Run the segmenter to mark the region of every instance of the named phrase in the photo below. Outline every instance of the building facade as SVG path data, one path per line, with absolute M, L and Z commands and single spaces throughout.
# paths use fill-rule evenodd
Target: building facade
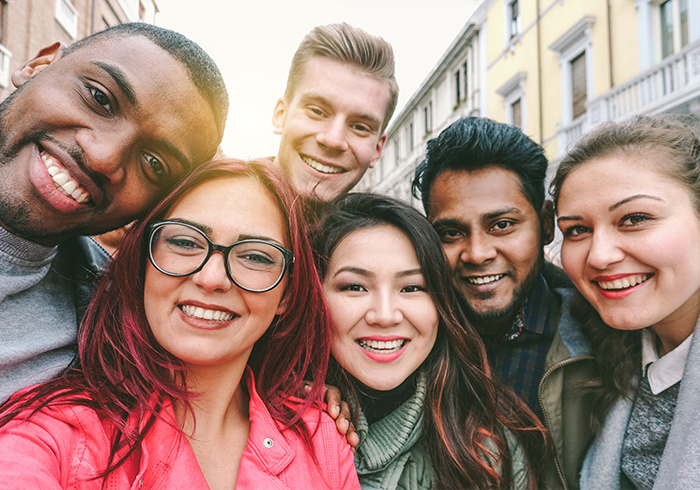
M 158 11 L 156 0 L 0 0 L 0 100 L 8 96 L 14 89 L 10 80 L 11 73 L 37 54 L 41 48 L 58 40 L 69 46 L 76 40 L 116 24 L 139 21 L 154 23 L 155 15 Z
M 357 188 L 394 196 L 417 205 L 410 192 L 410 185 L 416 165 L 424 158 L 427 141 L 458 118 L 470 115 L 485 116 L 500 122 L 516 125 L 545 148 L 552 173 L 569 145 L 584 133 L 606 120 L 622 120 L 638 114 L 652 114 L 661 112 L 700 113 L 700 0 L 485 0 L 477 9 L 426 79 L 389 127 L 387 143 L 381 161 L 368 172 Z

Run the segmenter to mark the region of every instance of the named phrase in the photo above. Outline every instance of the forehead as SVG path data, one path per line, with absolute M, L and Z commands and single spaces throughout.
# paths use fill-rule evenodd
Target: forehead
M 350 262 L 370 265 L 374 268 L 390 268 L 399 263 L 409 263 L 417 268 L 418 260 L 412 243 L 406 235 L 396 227 L 389 225 L 380 225 L 378 226 L 364 227 L 353 230 L 340 241 L 335 249 L 331 258 L 331 262 L 342 267 L 344 262 Z
M 49 68 L 59 70 L 66 76 L 73 74 L 87 81 L 99 76 L 98 81 L 111 83 L 133 107 L 133 111 L 144 131 L 143 136 L 166 141 L 175 146 L 190 162 L 198 162 L 213 156 L 220 139 L 213 111 L 190 77 L 184 64 L 144 36 L 136 35 L 119 35 L 112 37 L 100 38 L 70 53 Z
M 276 201 L 260 182 L 250 177 L 236 176 L 210 180 L 194 188 L 178 200 L 168 213 L 166 219 L 178 218 L 187 219 L 211 228 L 212 232 L 210 236 L 211 240 L 233 241 L 238 239 L 241 235 L 270 238 L 286 246 L 287 229 L 282 213 Z
M 388 83 L 377 78 L 351 63 L 345 63 L 322 56 L 314 56 L 305 63 L 298 81 L 294 87 L 293 99 L 297 101 L 301 98 L 319 96 L 331 103 L 340 107 L 346 106 L 358 114 L 374 118 L 381 124 L 389 101 L 389 88 Z
M 444 215 L 460 216 L 467 220 L 479 218 L 483 215 L 507 209 L 516 209 L 523 213 L 536 212 L 524 193 L 519 177 L 515 172 L 498 167 L 491 166 L 481 169 L 472 171 L 456 170 L 449 170 L 437 175 L 430 190 L 430 219 L 435 219 Z

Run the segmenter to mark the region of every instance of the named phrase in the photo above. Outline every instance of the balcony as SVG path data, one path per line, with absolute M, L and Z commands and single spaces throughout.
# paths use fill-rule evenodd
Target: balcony
M 679 52 L 665 59 L 650 69 L 623 84 L 617 86 L 606 93 L 588 102 L 586 114 L 568 124 L 557 127 L 558 151 L 558 159 L 565 155 L 568 146 L 583 134 L 603 122 L 611 120 L 620 121 L 641 114 L 653 114 L 672 110 L 700 95 L 700 40 L 687 46 Z

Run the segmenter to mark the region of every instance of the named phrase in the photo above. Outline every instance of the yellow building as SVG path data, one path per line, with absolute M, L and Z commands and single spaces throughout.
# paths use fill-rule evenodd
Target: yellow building
M 379 163 L 361 182 L 361 188 L 392 195 L 411 202 L 410 183 L 416 165 L 424 158 L 426 142 L 460 116 L 478 115 L 521 127 L 526 134 L 544 146 L 553 170 L 571 142 L 604 120 L 621 120 L 634 115 L 669 111 L 700 114 L 700 0 L 484 0 L 421 86 L 391 124 L 385 153 Z M 427 131 L 422 115 L 429 100 L 440 105 L 441 111 L 433 110 L 432 131 Z

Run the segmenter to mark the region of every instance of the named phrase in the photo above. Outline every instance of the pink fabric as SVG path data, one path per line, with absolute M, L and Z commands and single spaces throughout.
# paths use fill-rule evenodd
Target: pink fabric
M 92 476 L 106 467 L 109 452 L 111 424 L 104 424 L 93 409 L 72 405 L 44 408 L 27 422 L 14 420 L 0 429 L 0 489 L 45 490 L 63 489 L 78 490 L 99 490 L 103 480 L 91 480 Z M 291 431 L 281 433 L 255 390 L 252 375 L 248 374 L 246 379 L 250 396 L 250 436 L 240 464 L 236 490 L 259 489 L 360 489 L 350 446 L 336 430 L 333 420 L 325 413 L 321 414 L 320 425 L 312 440 L 321 472 L 304 448 L 302 441 Z M 187 439 L 178 431 L 172 406 L 168 404 L 162 411 L 163 419 L 155 423 L 143 442 L 141 451 L 131 457 L 129 462 L 110 475 L 104 488 L 108 490 L 179 490 L 209 489 Z M 311 432 L 316 428 L 318 412 L 311 409 L 304 418 Z

